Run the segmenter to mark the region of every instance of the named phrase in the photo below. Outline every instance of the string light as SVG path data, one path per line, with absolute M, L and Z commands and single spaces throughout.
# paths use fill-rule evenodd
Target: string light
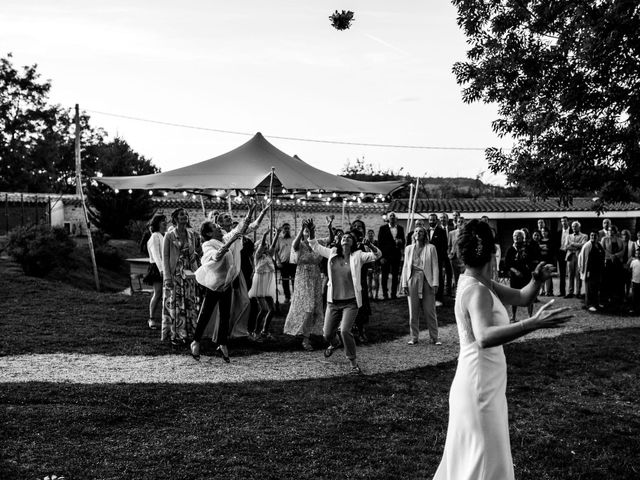
M 282 194 L 286 194 L 287 193 L 287 189 L 286 188 L 282 188 Z
M 182 192 L 183 197 L 186 197 L 187 196 L 187 192 L 185 191 Z
M 153 195 L 153 191 L 151 190 L 150 189 L 148 193 L 150 196 Z
M 128 192 L 130 194 L 132 194 L 132 189 L 129 189 Z
M 312 195 L 310 191 L 307 191 L 306 194 L 309 198 L 311 195 Z
M 332 197 L 336 198 L 337 197 L 337 193 L 333 192 L 332 195 Z
M 166 190 L 163 194 L 165 197 L 168 196 L 168 192 Z
M 305 206 L 306 206 L 307 202 L 306 201 L 302 201 L 302 205 Z
M 115 191 L 116 195 L 117 194 L 119 193 L 119 189 L 116 188 Z

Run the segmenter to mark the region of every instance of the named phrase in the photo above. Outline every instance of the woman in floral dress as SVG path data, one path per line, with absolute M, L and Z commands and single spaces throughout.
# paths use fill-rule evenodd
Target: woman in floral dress
M 186 210 L 179 208 L 172 213 L 171 217 L 174 227 L 163 238 L 163 264 L 164 280 L 162 326 L 161 340 L 165 341 L 170 337 L 171 342 L 174 346 L 187 345 L 187 340 L 193 338 L 198 315 L 199 301 L 194 273 L 199 265 L 199 256 L 200 244 L 199 237 L 189 226 L 189 218 Z
M 324 318 L 322 295 L 322 284 L 320 266 L 322 256 L 312 251 L 308 243 L 310 231 L 303 223 L 303 226 L 292 244 L 291 261 L 297 263 L 295 278 L 295 285 L 289 310 L 284 327 L 284 333 L 291 335 L 303 335 L 302 347 L 308 351 L 314 350 L 309 341 L 310 334 L 322 335 Z

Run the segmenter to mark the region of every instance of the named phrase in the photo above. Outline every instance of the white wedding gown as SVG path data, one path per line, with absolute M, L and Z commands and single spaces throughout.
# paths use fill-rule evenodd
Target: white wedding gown
M 455 303 L 455 314 L 460 340 L 460 350 L 456 373 L 450 390 L 449 403 L 450 410 L 447 434 L 443 456 L 433 480 L 514 480 L 514 475 L 508 427 L 508 413 L 505 393 L 506 387 L 506 362 L 502 346 L 482 349 L 475 340 L 469 316 L 464 314 L 461 303 L 465 290 L 473 286 L 487 287 L 474 278 L 463 274 L 460 278 Z M 509 316 L 504 306 L 492 290 L 493 304 L 493 325 L 509 325 Z

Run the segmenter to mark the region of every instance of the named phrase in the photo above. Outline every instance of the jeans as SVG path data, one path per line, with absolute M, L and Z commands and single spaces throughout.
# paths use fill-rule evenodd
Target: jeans
M 355 360 L 356 356 L 356 344 L 352 332 L 352 328 L 358 311 L 358 307 L 355 299 L 350 299 L 346 300 L 334 300 L 333 303 L 328 303 L 325 315 L 323 335 L 326 341 L 331 343 L 335 336 L 337 330 L 340 329 L 345 351 L 346 357 L 351 360 Z
M 283 292 L 287 301 L 290 301 L 291 297 L 291 292 L 294 288 L 294 282 L 296 270 L 296 264 L 289 263 L 287 262 L 283 262 L 280 268 L 280 272 L 281 276 Z M 290 281 L 291 283 L 291 288 L 290 285 Z

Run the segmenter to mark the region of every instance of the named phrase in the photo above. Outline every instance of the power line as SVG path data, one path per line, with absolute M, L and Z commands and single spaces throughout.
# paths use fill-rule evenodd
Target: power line
M 434 146 L 411 145 L 397 144 L 386 144 L 351 142 L 332 140 L 324 140 L 307 138 L 295 137 L 268 135 L 268 137 L 274 139 L 329 144 L 374 147 L 414 149 L 433 150 L 470 151 L 485 151 L 487 148 L 479 147 L 456 147 Z M 88 112 L 101 115 L 143 122 L 183 128 L 244 136 L 253 136 L 254 133 L 217 129 L 177 123 L 154 120 L 131 116 L 93 110 L 85 110 Z

